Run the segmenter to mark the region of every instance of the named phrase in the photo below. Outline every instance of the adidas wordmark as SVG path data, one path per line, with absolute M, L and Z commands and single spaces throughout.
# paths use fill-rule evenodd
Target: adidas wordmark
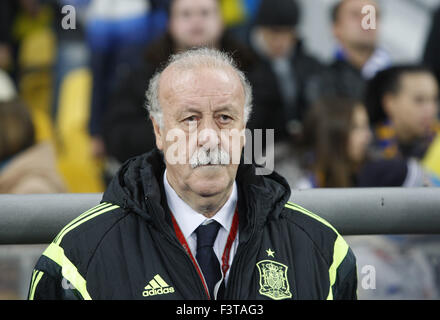
M 168 285 L 159 274 L 158 274 L 154 276 L 154 277 L 144 289 L 143 294 L 144 297 L 174 293 L 174 288 Z

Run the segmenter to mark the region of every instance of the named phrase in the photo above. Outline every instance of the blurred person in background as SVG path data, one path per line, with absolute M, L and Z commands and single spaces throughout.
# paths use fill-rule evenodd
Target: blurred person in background
M 250 129 L 275 129 L 275 141 L 278 142 L 286 139 L 291 135 L 298 134 L 301 129 L 301 121 L 306 108 L 305 89 L 311 77 L 319 73 L 322 69 L 322 65 L 314 58 L 306 53 L 297 28 L 300 17 L 300 9 L 295 0 L 262 0 L 253 26 L 251 30 L 250 40 L 251 46 L 258 58 L 258 62 L 253 70 L 249 74 L 249 78 L 254 88 L 254 114 L 249 125 Z
M 365 106 L 361 101 L 346 97 L 327 97 L 312 106 L 306 116 L 304 123 L 304 134 L 301 148 L 292 149 L 283 153 L 279 151 L 275 162 L 275 169 L 285 175 L 292 187 L 301 189 L 314 188 L 384 187 L 417 186 L 423 186 L 422 181 L 414 181 L 413 177 L 414 169 L 403 159 L 396 158 L 387 159 L 370 151 L 373 136 L 369 124 L 369 118 Z
M 53 128 L 50 114 L 53 92 L 53 75 L 57 46 L 54 28 L 56 24 L 54 5 L 55 1 L 27 0 L 14 1 L 6 0 L 0 3 L 0 67 L 7 71 L 13 78 L 18 90 L 20 97 L 28 107 L 34 122 L 36 139 L 38 141 L 49 140 L 53 138 Z M 5 67 L 4 52 L 8 52 L 7 57 L 8 62 Z
M 393 67 L 379 72 L 367 85 L 365 102 L 370 115 L 370 121 L 374 129 L 375 148 L 374 154 L 385 159 L 370 172 L 368 181 L 372 181 L 381 176 L 393 176 L 393 171 L 397 171 L 402 162 L 406 164 L 406 177 L 402 187 L 440 186 L 438 177 L 421 162 L 432 147 L 435 136 L 439 137 L 438 130 L 438 85 L 430 69 L 417 65 L 403 65 Z M 397 235 L 389 236 L 347 237 L 358 259 L 358 266 L 374 265 L 376 274 L 376 290 L 365 290 L 359 286 L 358 291 L 360 299 L 438 299 L 440 295 L 440 262 L 439 249 L 440 238 L 436 235 Z M 397 166 L 383 166 L 389 161 Z M 367 187 L 375 186 L 371 184 L 363 184 Z
M 34 128 L 31 117 L 25 105 L 17 97 L 11 100 L 0 102 L 0 193 L 12 193 L 16 194 L 37 193 L 61 193 L 66 192 L 66 188 L 61 178 L 57 172 L 55 161 L 55 152 L 51 144 L 47 142 L 35 143 L 35 135 Z
M 340 0 L 333 8 L 331 13 L 332 19 L 332 28 L 334 36 L 337 42 L 337 48 L 335 54 L 335 60 L 324 73 L 315 78 L 312 84 L 308 89 L 308 98 L 313 101 L 317 101 L 323 96 L 344 96 L 362 100 L 365 89 L 366 81 L 374 76 L 378 71 L 388 67 L 391 63 L 388 53 L 378 46 L 378 37 L 381 25 L 380 12 L 376 2 L 372 0 Z M 363 21 L 367 16 L 361 11 L 367 6 L 371 6 L 375 8 L 375 18 L 376 24 L 375 28 L 364 28 Z
M 167 62 L 171 54 L 179 52 L 195 47 L 211 47 L 220 49 L 233 55 L 241 69 L 247 71 L 252 66 L 254 59 L 252 53 L 244 46 L 235 41 L 230 35 L 224 32 L 224 26 L 218 0 L 174 0 L 170 3 L 168 30 L 164 35 L 148 47 L 145 53 L 142 68 L 132 69 L 118 79 L 118 86 L 109 102 L 109 110 L 104 119 L 104 140 L 108 155 L 120 162 L 123 162 L 132 157 L 151 150 L 155 147 L 155 141 L 153 129 L 148 113 L 144 107 L 146 85 L 160 66 Z
M 440 62 L 439 58 L 440 54 L 440 6 L 435 12 L 433 16 L 432 21 L 431 27 L 426 43 L 425 50 L 423 58 L 423 63 L 431 68 L 437 79 L 437 82 L 440 83 Z M 437 134 L 437 136 L 430 146 L 429 150 L 423 160 L 423 165 L 427 168 L 437 176 L 440 177 L 440 161 L 437 159 L 440 159 L 440 135 Z
M 440 62 L 439 58 L 440 54 L 440 6 L 435 12 L 433 16 L 432 21 L 431 28 L 428 35 L 424 52 L 423 63 L 431 67 L 438 81 L 440 82 Z
M 324 99 L 314 105 L 307 114 L 304 124 L 304 143 L 306 150 L 304 166 L 306 174 L 304 178 L 297 181 L 292 187 L 305 188 L 330 188 L 344 188 L 356 186 L 360 170 L 367 157 L 367 152 L 372 136 L 370 131 L 367 112 L 363 104 L 355 100 L 348 98 L 335 97 Z
M 306 117 L 304 131 L 306 152 L 303 159 L 292 161 L 292 156 L 276 160 L 275 170 L 286 177 L 291 187 L 303 189 L 307 188 L 362 187 L 376 187 L 421 186 L 411 184 L 413 174 L 405 159 L 385 159 L 370 152 L 369 147 L 373 137 L 370 130 L 368 113 L 362 102 L 349 98 L 327 97 L 311 108 Z M 438 299 L 440 274 L 439 272 L 438 237 L 434 236 L 347 236 L 347 241 L 356 254 L 359 278 L 365 277 L 363 266 L 375 266 L 375 275 L 374 290 L 364 289 L 361 280 L 357 291 L 360 299 Z
M 55 18 L 55 30 L 57 45 L 57 49 L 54 70 L 54 89 L 52 107 L 52 118 L 56 121 L 60 105 L 60 97 L 63 83 L 72 71 L 88 67 L 90 58 L 87 44 L 85 34 L 86 19 L 88 7 L 91 1 L 89 0 L 52 0 L 54 8 Z M 73 6 L 75 10 L 74 18 L 69 18 L 63 9 L 71 7 L 64 6 Z M 66 29 L 66 22 L 70 23 Z
M 124 73 L 124 69 L 137 68 L 141 65 L 142 55 L 142 49 L 157 38 L 165 30 L 167 21 L 166 12 L 167 0 L 91 0 L 87 12 L 87 20 L 85 31 L 87 42 L 90 52 L 90 65 L 93 76 L 92 100 L 89 127 L 89 131 L 92 138 L 92 153 L 98 158 L 102 158 L 105 154 L 105 149 L 102 139 L 103 132 L 102 123 L 106 113 L 110 95 L 115 87 L 120 73 Z
M 417 65 L 402 65 L 389 68 L 379 73 L 369 82 L 367 90 L 366 101 L 375 135 L 375 148 L 386 158 L 401 158 L 418 164 L 429 153 L 435 139 L 440 136 L 440 129 L 438 115 L 438 109 L 439 89 L 437 81 L 430 69 Z M 431 183 L 437 184 L 437 178 L 431 175 Z
M 35 34 L 43 28 L 51 26 L 53 15 L 52 7 L 50 1 L 32 0 L 4 0 L 0 2 L 0 68 L 8 72 L 15 82 L 19 81 L 20 73 L 24 71 L 20 69 L 20 61 L 18 61 L 20 57 L 20 48 L 23 43 L 31 34 Z M 35 52 L 37 57 L 41 52 Z

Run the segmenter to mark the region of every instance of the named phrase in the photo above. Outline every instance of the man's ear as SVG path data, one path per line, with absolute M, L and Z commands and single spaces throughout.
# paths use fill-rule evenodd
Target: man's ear
M 163 145 L 162 134 L 162 130 L 156 121 L 152 116 L 150 116 L 150 120 L 151 120 L 153 125 L 155 136 L 156 141 L 156 145 L 159 150 L 163 151 Z

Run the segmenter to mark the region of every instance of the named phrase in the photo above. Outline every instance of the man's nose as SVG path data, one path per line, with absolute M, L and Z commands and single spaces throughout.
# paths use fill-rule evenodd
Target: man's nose
M 201 127 L 199 128 L 200 130 L 198 134 L 198 145 L 199 147 L 203 147 L 207 149 L 213 149 L 218 147 L 220 143 L 220 139 L 218 133 L 215 129 L 215 125 L 214 121 L 210 120 L 205 120 Z

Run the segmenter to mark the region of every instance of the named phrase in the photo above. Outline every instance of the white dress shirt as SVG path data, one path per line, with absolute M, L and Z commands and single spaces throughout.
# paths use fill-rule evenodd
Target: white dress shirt
M 181 199 L 170 185 L 166 177 L 166 169 L 162 180 L 163 181 L 168 205 L 182 233 L 185 238 L 193 256 L 195 259 L 197 247 L 197 236 L 195 232 L 199 225 L 208 223 L 212 220 L 217 221 L 221 226 L 213 247 L 215 253 L 221 266 L 221 260 L 231 227 L 237 201 L 237 192 L 236 181 L 233 185 L 233 189 L 229 198 L 220 210 L 210 219 L 197 212 Z M 231 266 L 238 244 L 238 233 L 232 245 L 229 258 L 229 266 Z M 229 269 L 225 276 L 225 285 L 227 282 L 229 273 Z

